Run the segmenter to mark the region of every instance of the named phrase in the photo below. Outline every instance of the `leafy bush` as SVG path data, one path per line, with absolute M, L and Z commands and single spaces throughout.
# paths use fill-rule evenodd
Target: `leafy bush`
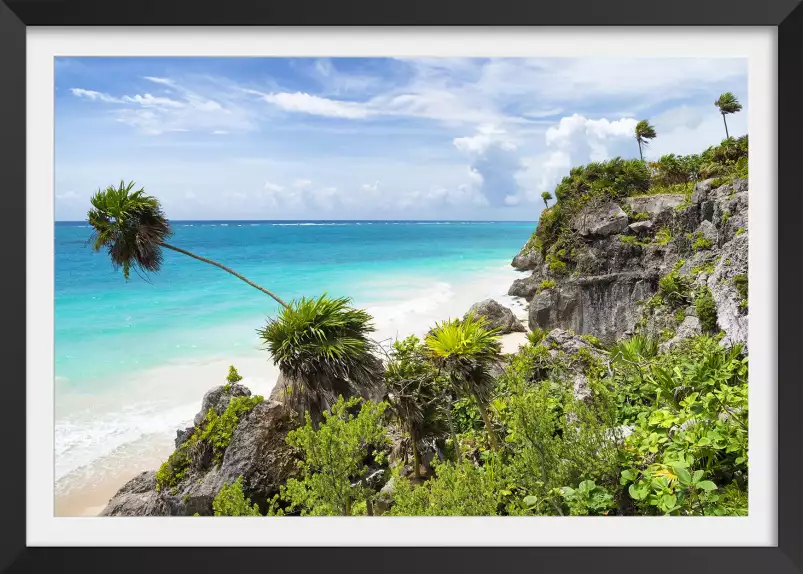
M 233 365 L 229 367 L 229 372 L 226 379 L 229 384 L 233 384 L 241 381 L 243 377 L 239 374 L 236 368 Z
M 584 340 L 592 346 L 600 349 L 604 347 L 601 342 L 600 339 L 593 335 L 589 334 L 584 334 L 579 337 Z
M 302 455 L 300 466 L 302 479 L 289 479 L 281 491 L 281 498 L 288 503 L 289 510 L 299 510 L 302 515 L 352 515 L 354 503 L 368 499 L 371 495 L 370 489 L 362 483 L 368 471 L 367 461 L 381 463 L 386 455 L 386 447 L 389 441 L 382 421 L 386 403 L 362 402 L 359 412 L 356 416 L 350 412 L 362 401 L 356 397 L 345 401 L 341 396 L 331 409 L 323 413 L 323 423 L 316 429 L 307 413 L 304 427 L 288 432 L 286 442 L 300 451 Z
M 225 484 L 213 501 L 213 510 L 215 516 L 261 516 L 258 505 L 252 504 L 249 498 L 245 497 L 242 488 L 242 477 L 238 477 L 236 481 L 231 485 Z
M 544 279 L 539 285 L 537 289 L 537 292 L 541 292 L 541 291 L 549 289 L 553 289 L 557 286 L 555 281 L 550 279 Z
M 689 278 L 681 274 L 677 271 L 673 271 L 660 279 L 658 292 L 664 301 L 672 307 L 673 309 L 685 304 L 690 300 L 690 292 L 691 284 Z
M 567 267 L 566 263 L 555 257 L 550 256 L 547 261 L 549 271 L 556 275 L 564 275 L 567 271 Z
M 663 226 L 656 232 L 655 239 L 655 243 L 659 245 L 666 245 L 672 241 L 673 237 L 671 231 L 667 226 Z
M 738 274 L 733 277 L 732 281 L 734 286 L 739 294 L 742 300 L 746 304 L 748 297 L 748 278 L 746 274 Z
M 695 299 L 695 309 L 703 331 L 711 333 L 717 330 L 717 315 L 716 306 L 709 288 L 705 287 L 699 291 Z
M 530 345 L 538 345 L 545 337 L 547 333 L 545 330 L 539 327 L 537 327 L 531 331 L 527 335 L 528 341 Z
M 569 487 L 562 487 L 561 492 L 570 510 L 570 514 L 574 516 L 597 515 L 605 515 L 615 507 L 613 496 L 604 488 L 596 485 L 593 480 L 585 480 L 580 483 L 577 489 Z
M 647 212 L 638 212 L 633 215 L 633 220 L 636 221 L 642 221 L 649 220 L 651 215 Z
M 695 232 L 693 236 L 692 249 L 695 251 L 706 249 L 710 249 L 713 244 L 712 240 L 706 237 L 700 232 Z

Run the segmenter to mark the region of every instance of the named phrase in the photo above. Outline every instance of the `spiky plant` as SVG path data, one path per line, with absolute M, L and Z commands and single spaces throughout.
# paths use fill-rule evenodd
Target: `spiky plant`
M 552 194 L 548 191 L 543 191 L 545 192 L 542 192 L 541 196 L 545 204 L 545 208 L 549 209 L 548 208 L 548 201 L 553 199 L 553 198 Z
M 643 153 L 642 148 L 648 145 L 648 141 L 656 137 L 656 132 L 654 127 L 646 120 L 640 120 L 635 127 L 635 137 L 639 146 L 640 158 L 643 162 Z
M 464 319 L 448 320 L 438 324 L 427 336 L 425 342 L 428 352 L 435 363 L 448 375 L 450 382 L 459 396 L 473 398 L 481 414 L 487 430 L 492 449 L 498 450 L 496 438 L 488 413 L 488 408 L 494 383 L 491 368 L 501 357 L 501 345 L 499 341 L 498 330 L 487 328 L 484 318 L 470 314 Z
M 734 94 L 730 92 L 727 92 L 720 95 L 720 96 L 714 103 L 722 115 L 726 133 L 726 139 L 729 139 L 728 128 L 727 126 L 726 115 L 735 113 L 741 110 L 742 106 Z
M 270 296 L 285 308 L 287 304 L 276 295 L 222 264 L 164 242 L 172 235 L 172 230 L 157 198 L 145 194 L 144 188 L 134 191 L 134 181 L 125 184 L 122 180 L 118 186 L 112 185 L 95 193 L 90 200 L 92 207 L 88 212 L 88 221 L 94 231 L 91 240 L 94 251 L 106 248 L 115 270 L 122 268 L 125 279 L 129 279 L 131 268 L 137 272 L 154 273 L 160 271 L 163 261 L 162 248 L 166 248 L 220 268 Z
M 287 405 L 297 410 L 308 412 L 315 425 L 322 420 L 324 411 L 329 410 L 340 397 L 363 396 L 379 391 L 383 374 L 381 362 L 373 355 L 377 345 L 368 337 L 374 329 L 370 315 L 364 311 L 350 307 L 350 298 L 330 298 L 325 294 L 315 298 L 302 298 L 281 309 L 277 317 L 269 320 L 266 326 L 258 331 L 279 370 L 288 380 Z
M 420 454 L 419 443 L 426 438 L 438 438 L 446 434 L 441 415 L 441 405 L 443 398 L 436 385 L 436 371 L 425 355 L 425 349 L 418 338 L 413 335 L 404 340 L 395 342 L 385 372 L 385 382 L 387 390 L 386 399 L 390 407 L 390 412 L 409 433 L 414 464 L 414 477 L 420 477 Z

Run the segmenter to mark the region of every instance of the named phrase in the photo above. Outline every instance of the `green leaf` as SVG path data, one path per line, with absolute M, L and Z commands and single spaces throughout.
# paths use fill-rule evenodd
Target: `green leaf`
M 717 487 L 712 481 L 706 480 L 705 481 L 701 481 L 696 485 L 699 489 L 707 491 L 712 491 L 717 489 Z
M 620 484 L 624 485 L 628 482 L 632 482 L 636 479 L 638 475 L 638 471 L 634 469 L 627 469 L 621 472 Z
M 692 483 L 692 477 L 686 469 L 676 465 L 673 469 L 679 480 L 682 485 L 688 485 Z
M 698 483 L 703 476 L 705 471 L 701 470 L 697 470 L 693 472 L 693 477 L 692 481 L 694 484 Z
M 538 500 L 536 496 L 528 495 L 530 496 L 526 496 L 523 500 L 524 505 L 528 508 L 532 508 L 538 504 Z

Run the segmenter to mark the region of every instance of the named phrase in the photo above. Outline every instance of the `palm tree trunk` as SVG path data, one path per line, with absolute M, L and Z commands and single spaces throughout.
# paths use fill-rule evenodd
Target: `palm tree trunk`
M 729 135 L 727 125 L 726 119 L 726 115 L 723 113 L 722 112 L 723 121 L 725 126 L 726 134 L 726 139 L 729 139 Z
M 447 397 L 447 418 L 454 447 L 456 456 L 456 462 L 459 462 L 461 458 L 461 454 L 459 444 L 455 433 L 454 426 L 451 414 L 451 401 Z
M 643 157 L 641 141 L 637 139 L 638 147 L 639 145 L 640 160 L 643 161 Z
M 496 438 L 492 424 L 488 415 L 487 410 L 483 404 L 475 398 L 476 402 L 481 414 L 488 432 L 492 450 L 494 451 L 498 451 L 498 446 Z
M 410 429 L 411 447 L 413 455 L 413 459 L 414 465 L 413 474 L 415 478 L 420 478 L 420 455 L 417 444 L 417 438 L 415 434 L 412 429 Z
M 546 200 L 544 198 L 545 208 L 546 209 L 548 209 L 548 205 Z
M 268 295 L 285 308 L 289 307 L 284 301 L 275 294 L 270 291 L 251 281 L 242 275 L 231 269 L 217 262 L 207 258 L 199 256 L 188 251 L 171 245 L 166 243 L 161 243 L 161 246 L 186 255 L 198 260 L 215 266 L 231 274 L 240 279 L 249 285 Z

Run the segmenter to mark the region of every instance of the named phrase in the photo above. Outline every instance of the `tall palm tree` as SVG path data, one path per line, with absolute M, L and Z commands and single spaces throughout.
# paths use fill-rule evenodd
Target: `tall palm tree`
M 286 303 L 274 293 L 251 281 L 235 271 L 217 262 L 169 244 L 164 241 L 172 235 L 172 230 L 157 198 L 145 194 L 144 189 L 133 191 L 134 181 L 126 184 L 122 181 L 119 186 L 110 186 L 95 193 L 90 200 L 92 207 L 88 213 L 88 222 L 94 230 L 92 240 L 94 250 L 98 251 L 102 248 L 106 248 L 115 269 L 122 268 L 124 276 L 128 280 L 132 268 L 137 272 L 159 272 L 163 262 L 162 248 L 166 248 L 220 268 L 266 294 L 286 308 Z
M 734 94 L 730 92 L 727 92 L 720 95 L 720 97 L 714 102 L 722 115 L 726 133 L 726 139 L 729 139 L 726 117 L 727 114 L 735 113 L 741 110 L 742 106 Z
M 542 192 L 541 196 L 545 204 L 545 208 L 549 209 L 548 208 L 548 201 L 553 199 L 553 197 L 549 191 L 545 191 L 543 192 Z
M 281 309 L 277 317 L 269 320 L 264 328 L 257 331 L 287 381 L 286 402 L 291 408 L 309 413 L 314 425 L 321 423 L 323 412 L 330 409 L 340 396 L 367 395 L 378 392 L 381 387 L 383 371 L 381 362 L 373 355 L 377 344 L 368 336 L 374 329 L 370 315 L 364 311 L 350 307 L 350 298 L 330 298 L 325 294 L 315 298 L 302 298 Z
M 436 386 L 436 372 L 431 363 L 426 359 L 425 350 L 417 337 L 413 335 L 404 340 L 395 342 L 385 372 L 385 382 L 387 390 L 386 399 L 390 407 L 390 411 L 409 433 L 414 464 L 414 476 L 419 479 L 421 466 L 419 443 L 426 438 L 444 436 L 444 429 L 440 415 L 440 404 L 443 399 Z
M 498 450 L 496 438 L 488 413 L 488 407 L 494 383 L 494 379 L 491 373 L 491 366 L 501 358 L 501 348 L 497 329 L 487 329 L 484 318 L 470 314 L 464 319 L 447 320 L 437 325 L 427 336 L 425 342 L 428 351 L 434 362 L 446 372 L 453 387 L 459 396 L 473 398 L 481 414 L 487 430 L 492 449 Z
M 656 132 L 654 127 L 646 120 L 640 120 L 635 127 L 635 137 L 639 146 L 640 158 L 643 162 L 643 156 L 642 147 L 647 147 L 647 142 L 657 136 Z

